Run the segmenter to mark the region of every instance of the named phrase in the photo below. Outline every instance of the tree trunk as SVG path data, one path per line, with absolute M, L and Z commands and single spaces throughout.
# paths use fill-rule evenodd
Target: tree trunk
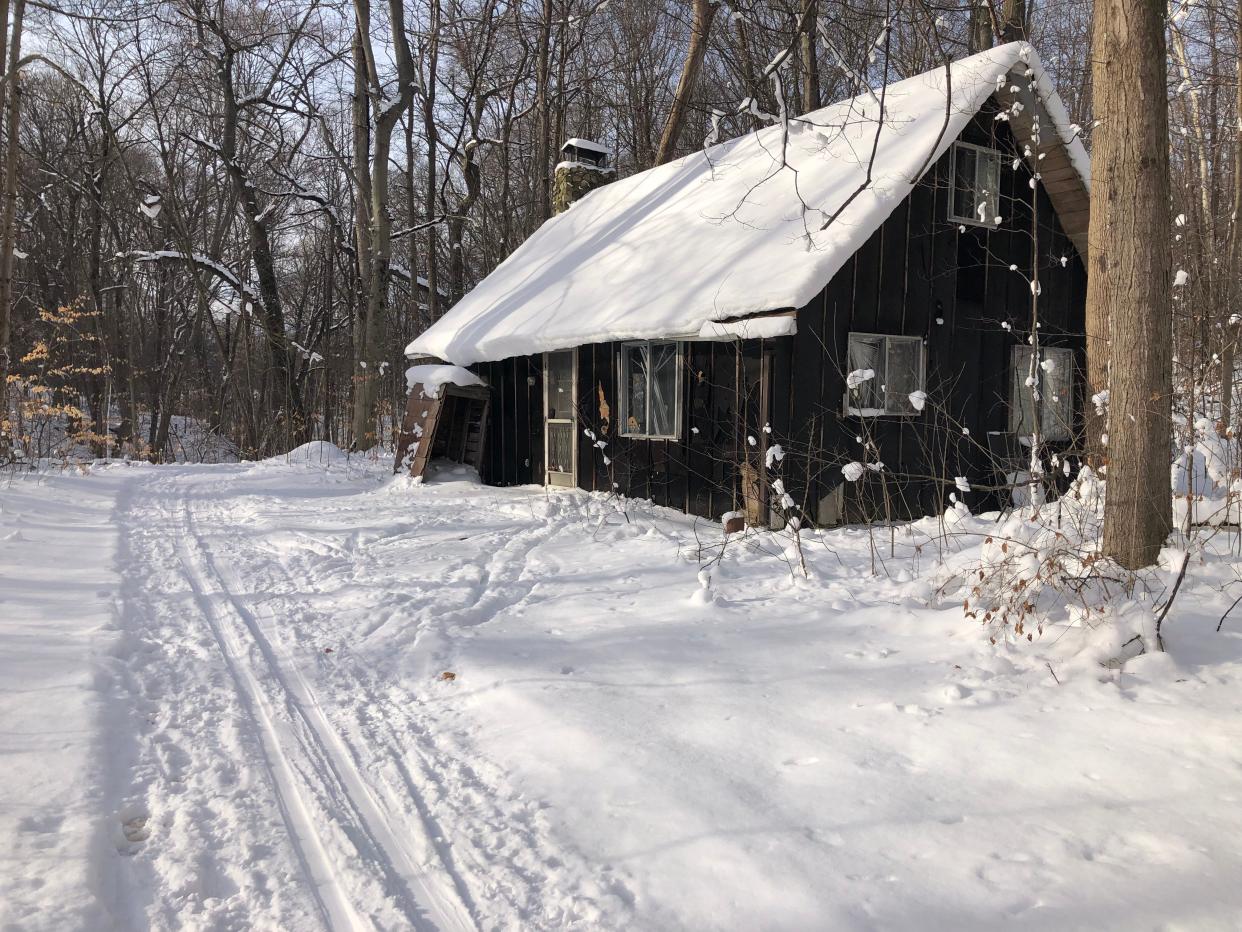
M 21 56 L 21 43 L 25 1 L 15 0 L 8 61 L 5 103 L 6 126 L 2 199 L 0 206 L 0 456 L 8 450 L 10 443 L 7 432 L 3 427 L 8 421 L 8 376 L 11 368 L 10 343 L 11 311 L 13 288 L 13 265 L 16 235 L 17 173 L 20 152 L 19 137 L 21 85 L 18 66 Z M 8 24 L 8 2 L 3 4 L 4 26 Z M 0 57 L 5 51 L 4 35 L 0 32 Z
M 1169 230 L 1170 210 L 1164 6 L 1151 0 L 1106 0 L 1095 9 L 1093 76 L 1095 118 L 1100 121 L 1093 134 L 1089 272 L 1087 298 L 1089 327 L 1106 321 L 1109 352 L 1109 397 L 1108 486 L 1105 506 L 1104 553 L 1131 570 L 1153 564 L 1172 526 L 1169 474 L 1171 431 L 1171 259 L 1165 236 L 1152 233 Z
M 990 0 L 971 0 L 967 44 L 969 53 L 974 54 L 992 47 L 994 43 L 993 25 Z
M 1236 318 L 1242 311 L 1242 194 L 1242 57 L 1237 63 L 1235 118 L 1237 122 L 1235 137 L 1232 216 L 1230 230 L 1229 268 L 1231 269 L 1229 295 L 1232 300 L 1227 303 L 1221 357 L 1221 423 L 1226 432 L 1232 427 L 1234 371 L 1236 363 L 1236 347 L 1241 327 Z M 1237 5 L 1239 14 L 1237 40 L 1242 44 L 1242 0 Z
M 803 0 L 801 21 L 806 24 L 800 35 L 800 53 L 802 74 L 801 91 L 802 113 L 808 113 L 821 107 L 821 97 L 815 39 L 816 6 L 818 0 Z
M 1026 0 L 1004 0 L 1002 11 L 1001 37 L 1004 43 L 1016 41 L 1026 41 L 1028 34 L 1028 9 Z
M 536 98 L 537 134 L 535 155 L 536 173 L 535 216 L 541 224 L 551 216 L 551 152 L 553 147 L 548 85 L 550 78 L 550 51 L 552 19 L 553 15 L 552 0 L 544 0 L 536 53 Z
M 371 116 L 369 86 L 369 6 L 365 0 L 355 0 L 356 25 L 352 41 L 353 63 L 352 132 L 353 158 L 356 189 L 354 193 L 355 221 L 354 225 L 357 267 L 356 292 L 353 299 L 353 360 L 351 406 L 349 423 L 352 448 L 368 449 L 372 444 L 365 437 L 375 432 L 367 424 L 364 380 L 368 382 L 366 369 L 367 331 L 372 304 L 374 250 L 372 240 L 371 206 L 372 198 L 370 162 L 371 154 Z
M 404 23 L 403 0 L 389 0 L 389 11 L 398 89 L 395 101 L 387 98 L 381 85 L 370 38 L 370 9 L 368 0 L 355 0 L 355 95 L 360 95 L 364 87 L 357 76 L 365 73 L 369 105 L 360 110 L 355 101 L 355 170 L 359 177 L 358 208 L 360 274 L 364 283 L 364 316 L 355 322 L 355 361 L 352 430 L 354 448 L 361 450 L 371 449 L 380 439 L 376 416 L 382 349 L 382 327 L 387 311 L 392 246 L 389 173 L 392 138 L 401 115 L 411 107 L 415 74 Z M 366 157 L 365 133 L 371 134 L 369 169 Z
M 293 378 L 283 304 L 280 296 L 275 254 L 269 228 L 268 211 L 259 209 L 258 189 L 239 160 L 238 147 L 240 116 L 234 84 L 233 69 L 237 52 L 229 47 L 221 57 L 219 67 L 222 95 L 223 131 L 219 149 L 247 224 L 251 245 L 251 257 L 257 282 L 262 314 L 261 322 L 270 354 L 272 391 L 285 402 L 283 412 L 291 431 L 286 438 L 287 443 L 300 444 L 309 439 L 309 423 L 303 409 L 299 386 Z
M 718 6 L 710 0 L 693 0 L 693 14 L 687 52 L 670 111 L 658 147 L 655 160 L 656 165 L 665 164 L 674 158 L 689 107 L 690 98 L 694 91 L 706 52 L 710 29 Z
M 741 70 L 746 93 L 762 108 L 766 109 L 764 102 L 763 89 L 759 84 L 747 34 L 745 17 L 734 17 L 734 43 Z M 752 129 L 757 130 L 763 127 L 763 121 L 752 112 L 751 119 Z
M 427 64 L 427 78 L 423 90 L 423 108 L 424 132 L 427 148 L 427 184 L 424 199 L 424 214 L 428 221 L 436 213 L 437 163 L 438 133 L 435 108 L 437 81 L 441 6 L 439 0 L 431 0 L 429 5 L 428 46 L 425 56 Z M 426 233 L 427 238 L 424 250 L 427 285 L 427 314 L 430 323 L 437 322 L 441 313 L 439 298 L 439 280 L 437 264 L 437 248 L 438 227 L 428 226 Z

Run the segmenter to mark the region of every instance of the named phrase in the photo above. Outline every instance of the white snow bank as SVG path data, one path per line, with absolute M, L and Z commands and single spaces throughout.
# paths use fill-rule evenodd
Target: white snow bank
M 957 514 L 951 535 L 932 517 L 876 535 L 870 528 L 802 531 L 811 577 L 793 586 L 782 538 L 755 529 L 708 568 L 682 558 L 704 542 L 701 523 L 644 503 L 582 493 L 389 479 L 390 469 L 350 476 L 247 465 L 125 468 L 0 485 L 0 751 L 5 766 L 0 821 L 0 929 L 235 928 L 807 929 L 1236 928 L 1242 912 L 1242 809 L 1237 805 L 1242 619 L 1236 611 L 1215 631 L 1236 593 L 1230 535 L 1216 535 L 1194 560 L 1164 630 L 1172 654 L 1131 657 L 1123 671 L 1100 665 L 1152 621 L 1151 606 L 1099 626 L 1060 624 L 1030 642 L 994 644 L 961 607 L 984 559 L 1039 543 L 1019 518 Z M 1167 553 L 1161 573 L 1170 579 L 1181 557 Z
M 1011 43 L 952 64 L 950 91 L 943 68 L 894 83 L 884 93 L 885 118 L 878 134 L 879 98 L 870 92 L 790 121 L 788 147 L 782 145 L 784 127 L 773 126 L 599 188 L 545 224 L 445 316 L 408 346 L 408 355 L 428 354 L 462 364 L 627 338 L 697 337 L 708 323 L 806 304 L 881 224 L 998 88 L 998 77 L 1034 84 L 1075 167 L 1086 177 L 1086 155 L 1034 52 L 1024 43 Z M 877 146 L 871 184 L 862 191 L 873 145 Z
M 300 445 L 286 453 L 271 457 L 264 462 L 284 464 L 289 463 L 321 465 L 333 465 L 345 462 L 349 459 L 348 454 L 329 441 L 317 440 Z
M 101 901 L 99 891 L 113 889 L 128 866 L 125 832 L 136 828 L 131 785 L 117 780 L 117 762 L 136 739 L 127 727 L 130 707 L 116 684 L 156 656 L 118 638 L 117 617 L 123 606 L 120 569 L 127 561 L 116 516 L 120 479 L 140 481 L 158 472 L 155 467 L 92 470 L 89 479 L 72 474 L 29 475 L 0 482 L 0 749 L 3 766 L 0 795 L 0 843 L 6 863 L 0 873 L 0 925 L 1 929 L 44 930 L 121 928 L 139 923 L 125 907 L 119 915 L 110 896 Z
M 423 397 L 437 397 L 443 385 L 450 384 L 464 387 L 481 386 L 485 384 L 478 376 L 466 369 L 459 366 L 445 364 L 414 365 L 405 371 L 407 393 L 412 391 L 416 385 L 422 385 Z

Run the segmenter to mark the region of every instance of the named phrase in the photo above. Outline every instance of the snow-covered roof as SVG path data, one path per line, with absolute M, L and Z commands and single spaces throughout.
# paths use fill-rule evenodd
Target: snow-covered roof
M 1031 46 L 1013 42 L 970 57 L 941 68 L 829 106 L 783 125 L 778 124 L 599 188 L 543 225 L 443 318 L 409 345 L 407 354 L 429 354 L 461 365 L 620 339 L 699 336 L 706 324 L 808 303 L 899 204 L 993 94 L 1023 118 L 1013 129 L 1024 142 L 1023 124 L 1037 116 L 1043 129 L 1042 147 L 1053 149 L 1069 177 L 1060 183 L 1077 193 L 1072 205 L 1084 211 L 1090 161 Z

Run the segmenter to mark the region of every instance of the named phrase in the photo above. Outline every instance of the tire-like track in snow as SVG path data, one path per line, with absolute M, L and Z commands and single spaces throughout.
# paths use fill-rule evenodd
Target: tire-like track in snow
M 261 628 L 260 620 L 237 592 L 237 580 L 223 559 L 214 553 L 195 516 L 195 502 L 205 490 L 172 476 L 170 482 L 156 481 L 149 491 L 169 503 L 177 556 L 196 601 L 217 642 L 241 704 L 256 730 L 288 833 L 326 926 L 332 930 L 363 929 L 399 923 L 416 929 L 471 930 L 478 928 L 450 865 L 438 858 L 432 830 L 397 800 L 390 799 L 382 782 L 370 782 L 329 720 L 295 664 L 282 659 Z M 380 916 L 359 908 L 353 897 L 366 888 L 375 888 L 386 908 Z

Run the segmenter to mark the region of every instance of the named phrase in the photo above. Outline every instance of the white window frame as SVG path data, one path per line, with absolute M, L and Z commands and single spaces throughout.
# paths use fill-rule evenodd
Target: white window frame
M 948 219 L 953 222 L 991 229 L 998 228 L 994 218 L 1000 215 L 999 192 L 1001 173 L 1001 152 L 996 149 L 971 143 L 958 141 L 953 144 L 950 169 L 950 192 L 948 200 Z M 970 216 L 960 216 L 955 211 L 958 189 L 957 157 L 960 150 L 972 150 L 976 156 L 975 169 L 972 189 L 974 214 Z M 977 213 L 980 187 L 979 176 L 983 156 L 992 161 L 997 165 L 995 174 L 997 190 L 990 195 L 992 202 L 991 217 L 981 220 Z
M 577 348 L 568 350 L 548 352 L 543 353 L 543 386 L 544 454 L 545 486 L 576 487 L 578 453 L 577 449 L 576 404 L 578 396 L 578 359 Z M 551 383 L 548 377 L 550 370 L 550 356 L 562 354 L 569 353 L 572 377 L 570 406 L 571 416 L 567 418 L 554 418 L 549 416 L 550 404 Z M 572 462 L 568 471 L 551 469 L 551 432 L 547 426 L 551 424 L 570 424 L 571 445 L 570 450 Z
M 855 331 L 850 331 L 847 338 L 846 373 L 850 372 L 851 363 L 850 345 L 855 337 L 884 340 L 882 354 L 884 371 L 877 371 L 873 378 L 877 385 L 887 385 L 888 345 L 890 341 L 915 344 L 919 347 L 917 391 L 926 391 L 926 375 L 927 347 L 922 337 L 896 334 L 889 334 Z M 844 412 L 846 416 L 860 418 L 890 417 L 911 418 L 920 416 L 922 412 L 916 409 L 892 411 L 889 404 L 890 392 L 884 388 L 884 406 L 882 414 L 870 414 L 852 405 L 851 389 L 846 386 L 844 395 Z M 902 399 L 908 406 L 908 395 Z
M 1070 348 L 1040 346 L 1040 360 L 1055 359 L 1055 371 L 1069 372 L 1068 396 L 1054 401 L 1047 396 L 1045 379 L 1047 375 L 1040 366 L 1036 366 L 1040 399 L 1037 404 L 1040 410 L 1040 437 L 1041 441 L 1062 442 L 1071 440 L 1074 421 L 1074 351 Z M 1024 383 L 1030 372 L 1029 362 L 1023 363 L 1022 356 L 1034 349 L 1029 346 L 1018 345 L 1012 348 L 1010 364 L 1009 432 L 1020 437 L 1029 437 L 1035 432 L 1021 423 L 1022 400 L 1018 395 L 1029 393 L 1032 389 Z M 1057 417 L 1051 423 L 1051 432 L 1044 433 L 1043 407 L 1048 404 L 1056 405 L 1068 417 Z
M 680 440 L 682 427 L 683 361 L 685 348 L 684 341 L 657 339 L 626 341 L 619 346 L 617 371 L 618 380 L 619 435 L 631 439 L 666 440 Z M 675 347 L 677 360 L 673 418 L 674 430 L 671 434 L 657 434 L 646 430 L 633 432 L 628 429 L 630 399 L 628 374 L 629 358 L 628 350 L 637 346 L 645 346 L 650 360 L 651 347 L 657 345 L 671 345 Z M 651 425 L 650 408 L 653 395 L 649 386 L 645 394 L 648 409 L 643 422 L 647 426 Z M 648 367 L 648 383 L 650 379 L 650 367 Z

